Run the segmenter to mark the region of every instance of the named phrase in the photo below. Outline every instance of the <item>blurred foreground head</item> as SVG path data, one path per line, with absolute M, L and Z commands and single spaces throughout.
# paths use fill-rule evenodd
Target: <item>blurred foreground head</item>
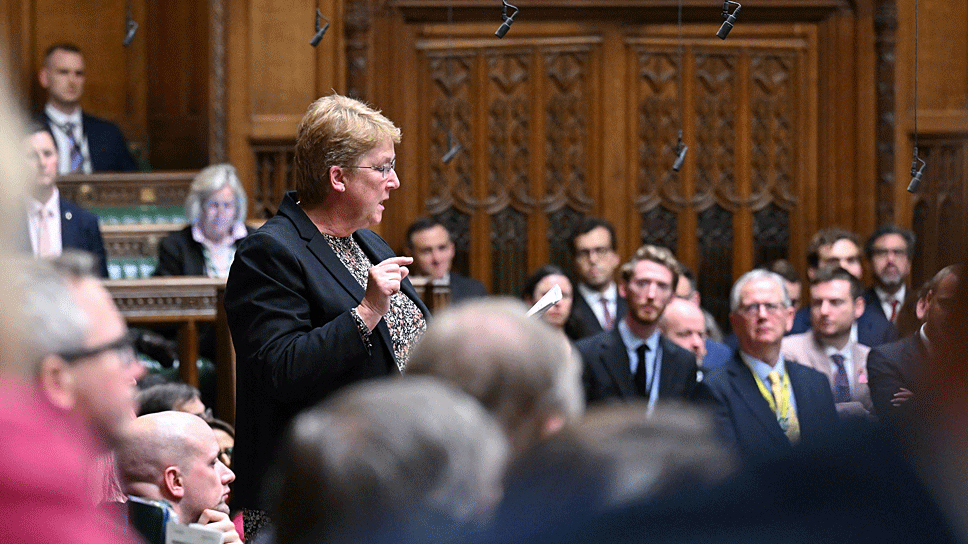
M 579 418 L 584 408 L 584 395 L 581 385 L 581 363 L 549 326 L 540 319 L 528 316 L 522 302 L 507 298 L 496 298 L 465 303 L 444 311 L 430 323 L 427 331 L 416 346 L 406 369 L 407 374 L 428 374 L 448 380 L 479 400 L 502 424 L 509 437 L 513 455 L 519 454 L 540 440 Z
M 484 524 L 500 499 L 500 485 L 507 455 L 507 443 L 499 426 L 476 400 L 441 380 L 430 377 L 403 377 L 399 379 L 367 382 L 348 387 L 329 400 L 295 418 L 269 491 L 276 506 L 272 516 L 277 528 L 277 542 L 358 542 L 423 540 L 422 535 L 445 541 L 446 536 Z

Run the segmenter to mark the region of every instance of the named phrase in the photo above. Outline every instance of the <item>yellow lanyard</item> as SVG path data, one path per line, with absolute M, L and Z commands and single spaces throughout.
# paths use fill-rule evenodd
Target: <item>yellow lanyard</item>
M 779 420 L 787 420 L 791 409 L 789 376 L 786 372 L 782 376 L 782 387 L 779 388 L 779 398 L 775 400 L 773 394 L 754 370 L 750 368 L 756 382 L 759 390 L 767 401 L 771 410 L 776 414 Z

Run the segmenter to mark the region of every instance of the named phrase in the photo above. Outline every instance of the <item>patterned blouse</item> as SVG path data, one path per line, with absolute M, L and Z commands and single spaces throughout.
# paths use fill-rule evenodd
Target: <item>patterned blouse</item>
M 400 290 L 391 296 L 389 312 L 383 316 L 391 334 L 394 354 L 398 368 L 402 372 L 409 358 L 411 348 L 426 329 L 426 319 L 415 303 Z M 353 277 L 365 288 L 367 283 L 368 271 L 373 265 L 356 241 L 351 237 L 337 237 L 322 233 L 330 246 Z

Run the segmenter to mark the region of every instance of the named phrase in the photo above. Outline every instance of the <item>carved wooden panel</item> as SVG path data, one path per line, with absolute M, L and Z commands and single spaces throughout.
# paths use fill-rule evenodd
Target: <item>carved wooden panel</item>
M 420 151 L 426 174 L 419 176 L 422 205 L 427 213 L 452 220 L 447 224 L 457 237 L 457 269 L 474 269 L 496 293 L 517 294 L 524 279 L 532 269 L 547 261 L 567 263 L 567 235 L 582 215 L 592 211 L 593 201 L 589 195 L 589 155 L 588 134 L 593 115 L 589 80 L 596 76 L 595 68 L 598 38 L 563 38 L 497 47 L 491 42 L 435 34 L 417 44 L 425 74 L 424 109 L 417 117 L 425 120 L 426 148 Z M 458 142 L 462 149 L 446 164 L 442 158 Z M 478 248 L 468 247 L 472 240 Z
M 810 96 L 801 90 L 808 78 L 806 55 L 811 45 L 808 35 L 799 35 L 791 26 L 786 33 L 764 28 L 758 40 L 729 39 L 726 43 L 711 35 L 692 34 L 685 37 L 681 65 L 683 80 L 680 93 L 678 43 L 662 34 L 628 37 L 626 42 L 636 81 L 631 89 L 637 113 L 636 140 L 628 148 L 637 150 L 634 209 L 641 222 L 640 242 L 667 246 L 698 273 L 704 305 L 722 321 L 728 311 L 728 291 L 740 263 L 733 259 L 745 244 L 755 264 L 790 255 L 791 218 L 804 187 L 813 183 L 802 175 L 807 157 L 799 152 L 800 143 L 811 130 L 812 122 L 802 116 Z M 672 171 L 679 129 L 690 148 L 681 172 Z
M 250 201 L 250 218 L 267 219 L 274 215 L 285 192 L 294 188 L 294 141 L 281 141 L 279 142 L 264 142 L 252 145 L 255 165 L 254 171 L 255 179 L 249 195 Z

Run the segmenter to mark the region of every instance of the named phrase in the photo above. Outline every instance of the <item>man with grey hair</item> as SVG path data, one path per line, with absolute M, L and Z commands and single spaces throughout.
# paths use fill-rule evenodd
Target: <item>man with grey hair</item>
M 782 276 L 757 268 L 741 276 L 732 288 L 730 321 L 740 347 L 725 365 L 709 373 L 699 386 L 697 397 L 713 407 L 720 434 L 727 443 L 735 446 L 742 457 L 749 459 L 785 452 L 796 442 L 819 442 L 825 432 L 836 424 L 837 416 L 829 383 L 825 375 L 813 369 L 784 359 L 781 355 L 781 341 L 793 322 L 793 312 Z
M 438 316 L 415 348 L 406 371 L 410 375 L 429 374 L 448 380 L 479 400 L 503 425 L 515 454 L 522 452 L 538 441 L 580 417 L 584 404 L 580 381 L 580 363 L 550 327 L 541 320 L 527 316 L 524 306 L 517 300 L 501 298 L 475 300 L 450 308 Z
M 272 514 L 279 543 L 326 542 L 330 543 L 459 541 L 464 532 L 478 529 L 488 521 L 501 496 L 501 484 L 509 448 L 499 425 L 476 400 L 446 381 L 429 376 L 405 376 L 398 379 L 372 381 L 350 386 L 320 405 L 296 417 L 286 439 L 272 493 L 276 508 Z
M 111 296 L 95 275 L 95 257 L 88 253 L 69 249 L 53 261 L 51 266 L 39 262 L 26 270 L 20 280 L 24 289 L 27 303 L 24 311 L 25 343 L 29 358 L 35 362 L 36 379 L 40 392 L 53 406 L 75 415 L 77 419 L 90 427 L 95 435 L 107 446 L 115 444 L 135 417 L 136 379 L 144 373 L 144 367 L 135 357 L 130 333 Z
M 214 433 L 205 421 L 193 414 L 174 411 L 164 411 L 141 416 L 134 421 L 129 432 L 115 452 L 119 475 L 125 492 L 133 496 L 170 503 L 181 524 L 197 523 L 223 533 L 223 543 L 242 542 L 229 515 L 227 501 L 230 490 L 229 485 L 235 478 L 234 473 L 219 460 L 220 449 Z

